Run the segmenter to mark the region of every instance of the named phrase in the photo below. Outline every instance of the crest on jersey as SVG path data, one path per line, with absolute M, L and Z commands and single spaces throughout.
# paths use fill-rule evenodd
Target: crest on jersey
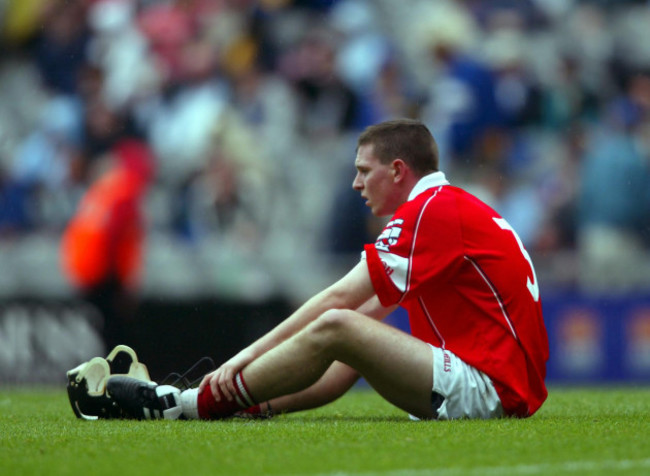
M 390 252 L 390 247 L 398 243 L 397 242 L 401 234 L 404 221 L 403 219 L 396 219 L 389 222 L 383 230 L 375 242 L 375 246 L 378 251 Z
M 385 273 L 393 283 L 402 293 L 406 291 L 407 285 L 407 278 L 409 266 L 409 259 L 391 252 L 391 248 L 397 244 L 402 233 L 403 219 L 396 219 L 389 222 L 376 240 L 375 245 Z

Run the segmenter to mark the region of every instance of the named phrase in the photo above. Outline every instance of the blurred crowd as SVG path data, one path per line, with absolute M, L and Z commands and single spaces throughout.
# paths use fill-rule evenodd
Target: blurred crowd
M 0 0 L 0 244 L 39 234 L 57 241 L 89 186 L 109 168 L 119 144 L 129 139 L 147 147 L 155 163 L 154 178 L 142 200 L 150 243 L 163 243 L 187 251 L 208 248 L 224 258 L 214 265 L 231 270 L 246 263 L 275 271 L 274 282 L 299 268 L 312 275 L 314 261 L 347 265 L 358 258 L 362 243 L 372 241 L 383 223 L 370 215 L 351 186 L 356 136 L 368 124 L 396 117 L 421 118 L 439 141 L 442 167 L 453 184 L 462 185 L 494 207 L 517 231 L 546 279 L 595 291 L 650 290 L 650 2 L 626 0 L 404 0 Z

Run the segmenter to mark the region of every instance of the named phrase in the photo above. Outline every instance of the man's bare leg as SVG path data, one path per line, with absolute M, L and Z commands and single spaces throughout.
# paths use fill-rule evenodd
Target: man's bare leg
M 432 417 L 431 399 L 432 383 L 432 353 L 429 345 L 409 335 L 357 312 L 348 310 L 333 310 L 325 313 L 297 334 L 260 357 L 245 367 L 242 373 L 251 395 L 259 402 L 299 392 L 315 384 L 335 361 L 343 362 L 361 374 L 375 390 L 387 400 L 403 410 L 420 417 Z
M 316 408 L 325 405 L 334 401 L 344 394 L 359 380 L 360 376 L 355 370 L 343 363 L 337 361 L 332 364 L 321 378 L 316 383 L 305 389 L 295 393 L 278 397 L 273 399 L 268 402 L 274 413 L 292 412 L 306 410 Z M 266 405 L 261 408 L 266 409 Z

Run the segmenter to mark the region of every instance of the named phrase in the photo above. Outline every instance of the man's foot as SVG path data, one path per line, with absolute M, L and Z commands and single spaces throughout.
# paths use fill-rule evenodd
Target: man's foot
M 122 376 L 113 376 L 108 379 L 106 386 L 107 392 L 129 418 L 138 419 L 179 419 L 182 414 L 180 395 L 180 390 L 170 385 L 160 385 L 130 377 Z

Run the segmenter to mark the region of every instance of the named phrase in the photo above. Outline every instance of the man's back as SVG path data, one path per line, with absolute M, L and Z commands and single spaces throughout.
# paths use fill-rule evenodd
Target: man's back
M 366 248 L 373 281 L 379 284 L 383 305 L 399 302 L 408 311 L 413 335 L 425 341 L 453 352 L 467 363 L 484 372 L 492 379 L 507 413 L 526 416 L 535 412 L 547 396 L 544 383 L 548 346 L 537 282 L 530 258 L 514 231 L 494 210 L 461 189 L 447 185 L 438 185 L 427 189 L 399 208 L 382 236 L 392 235 L 394 239 L 388 247 L 386 240 L 379 240 L 373 247 L 377 252 L 376 256 Z

